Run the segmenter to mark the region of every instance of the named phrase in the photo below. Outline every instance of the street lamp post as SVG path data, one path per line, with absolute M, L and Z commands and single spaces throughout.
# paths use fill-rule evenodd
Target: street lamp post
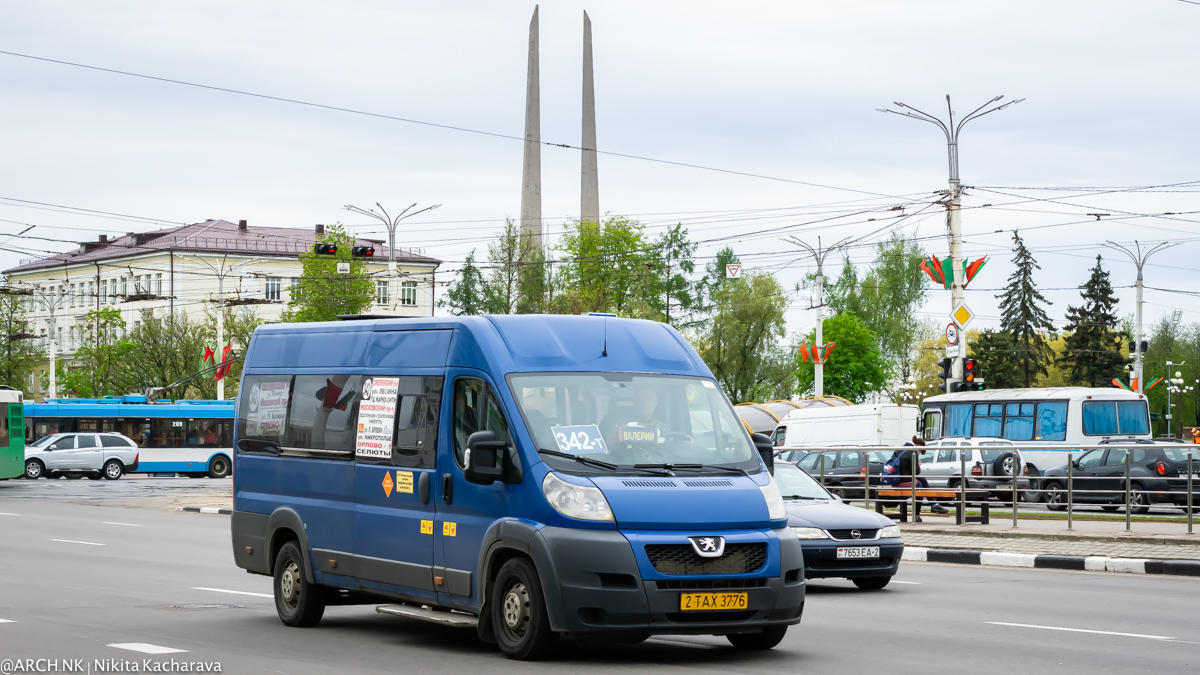
M 1143 267 L 1150 256 L 1159 251 L 1178 244 L 1163 242 L 1143 252 L 1139 244 L 1135 239 L 1133 250 L 1109 240 L 1106 245 L 1111 248 L 1123 252 L 1129 256 L 1135 265 L 1137 272 L 1136 281 L 1135 330 L 1134 373 L 1135 389 L 1139 394 L 1144 391 L 1142 336 L 1143 274 Z
M 1174 438 L 1171 395 L 1173 392 L 1182 391 L 1181 386 L 1184 382 L 1181 372 L 1177 371 L 1171 377 L 1170 366 L 1181 366 L 1186 364 L 1186 361 L 1175 363 L 1169 360 L 1166 363 L 1168 374 L 1167 389 L 1168 397 L 1166 414 L 1167 428 L 1167 434 L 1169 438 Z
M 53 290 L 49 293 L 38 287 L 34 289 L 38 301 L 47 311 L 49 315 L 49 323 L 48 327 L 49 337 L 49 399 L 57 398 L 56 368 L 57 350 L 57 338 L 55 316 L 55 312 L 65 305 L 67 297 L 63 290 L 63 285 L 59 283 L 57 292 Z
M 385 226 L 389 235 L 388 259 L 389 263 L 389 274 L 394 275 L 396 270 L 395 253 L 395 232 L 399 223 L 403 220 L 421 213 L 435 209 L 442 205 L 436 204 L 417 211 L 409 212 L 418 205 L 414 203 L 392 218 L 380 204 L 376 203 L 382 214 L 369 209 L 364 209 L 351 205 L 344 206 L 345 209 L 358 214 L 372 217 L 382 222 Z
M 962 128 L 968 122 L 1025 100 L 1017 99 L 995 106 L 1004 96 L 996 96 L 964 117 L 956 123 L 948 94 L 946 98 L 949 113 L 948 122 L 898 101 L 894 102 L 903 112 L 884 108 L 876 109 L 882 112 L 896 114 L 937 125 L 944 133 L 948 145 L 949 189 L 947 202 L 949 243 L 952 271 L 951 285 L 952 297 L 951 316 L 963 304 L 966 281 L 963 268 L 961 214 L 961 187 L 959 170 L 958 139 Z M 954 319 L 959 328 L 960 356 L 954 359 L 953 375 L 947 381 L 947 385 L 961 378 L 963 358 L 967 352 L 965 331 L 958 320 Z
M 216 264 L 202 258 L 184 258 L 192 262 L 206 267 L 214 273 L 218 279 L 217 320 L 217 355 L 214 360 L 219 364 L 223 360 L 224 334 L 224 301 L 223 288 L 225 276 L 231 272 L 246 265 L 261 262 L 258 258 L 241 261 L 232 265 L 226 266 L 227 254 Z M 224 400 L 224 379 L 217 379 L 217 400 Z

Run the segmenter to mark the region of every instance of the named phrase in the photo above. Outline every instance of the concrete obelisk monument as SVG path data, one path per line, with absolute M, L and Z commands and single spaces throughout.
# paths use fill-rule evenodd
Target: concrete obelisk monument
M 531 245 L 527 251 L 542 251 L 543 242 L 540 159 L 540 106 L 538 9 L 536 5 L 530 25 L 529 35 L 524 155 L 522 178 L 523 182 L 521 202 L 521 234 Z
M 591 22 L 585 10 L 583 19 L 584 23 L 583 44 L 582 140 L 581 205 L 581 222 L 600 223 L 600 214 L 598 194 L 598 180 L 595 99 L 594 90 Z

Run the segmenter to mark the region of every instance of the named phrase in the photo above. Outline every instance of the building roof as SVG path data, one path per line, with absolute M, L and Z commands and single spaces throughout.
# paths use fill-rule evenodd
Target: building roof
M 312 250 L 318 235 L 315 229 L 243 226 L 223 220 L 208 220 L 200 223 L 142 233 L 131 233 L 109 240 L 102 235 L 100 241 L 81 243 L 79 249 L 27 262 L 6 270 L 4 274 L 32 271 L 70 264 L 91 263 L 145 253 L 175 251 L 199 253 L 222 253 L 264 256 L 293 257 Z M 396 258 L 399 263 L 441 264 L 438 259 L 397 249 Z M 356 239 L 358 245 L 381 245 L 383 240 Z M 376 260 L 387 260 L 386 245 L 376 255 Z

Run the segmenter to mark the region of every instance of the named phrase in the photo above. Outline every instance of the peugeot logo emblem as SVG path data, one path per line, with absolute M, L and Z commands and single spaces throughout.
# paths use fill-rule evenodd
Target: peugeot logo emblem
M 702 557 L 711 558 L 719 557 L 724 554 L 725 542 L 724 537 L 718 536 L 691 536 L 689 540 L 696 554 Z
M 855 539 L 860 539 L 862 535 L 860 531 L 856 529 L 855 529 L 850 532 L 851 536 Z

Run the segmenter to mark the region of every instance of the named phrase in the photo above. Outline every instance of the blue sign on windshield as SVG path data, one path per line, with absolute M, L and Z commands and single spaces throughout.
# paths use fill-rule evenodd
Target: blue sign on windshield
M 594 425 L 561 426 L 551 427 L 560 451 L 573 454 L 587 454 L 607 452 L 607 448 L 598 426 Z

